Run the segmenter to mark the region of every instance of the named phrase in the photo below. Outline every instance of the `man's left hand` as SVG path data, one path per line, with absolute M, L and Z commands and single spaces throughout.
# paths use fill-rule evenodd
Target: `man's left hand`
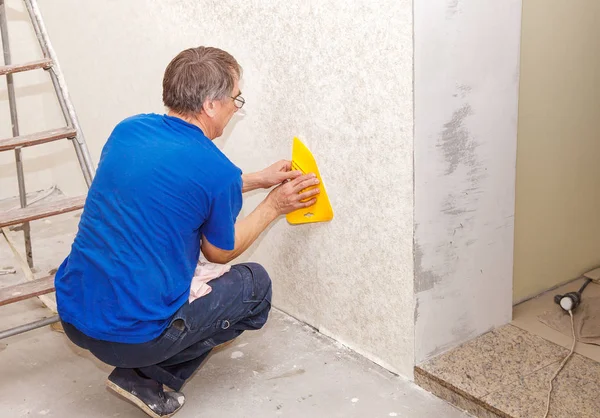
M 260 182 L 260 187 L 265 189 L 282 183 L 285 181 L 299 177 L 303 173 L 299 171 L 291 171 L 291 162 L 286 160 L 281 160 L 277 162 L 259 172 Z
M 242 191 L 247 192 L 258 189 L 267 189 L 280 184 L 286 181 L 294 179 L 302 175 L 302 172 L 298 171 L 291 171 L 291 162 L 286 160 L 281 160 L 258 172 L 242 175 L 243 186 Z

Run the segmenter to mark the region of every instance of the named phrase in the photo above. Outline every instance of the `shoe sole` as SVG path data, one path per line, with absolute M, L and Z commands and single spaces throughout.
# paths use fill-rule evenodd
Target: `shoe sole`
M 151 409 L 140 399 L 134 395 L 107 379 L 106 383 L 107 387 L 115 392 L 122 397 L 134 404 L 142 410 L 148 415 L 154 418 L 170 418 L 184 406 L 182 405 L 176 410 L 172 413 L 167 415 L 158 415 Z

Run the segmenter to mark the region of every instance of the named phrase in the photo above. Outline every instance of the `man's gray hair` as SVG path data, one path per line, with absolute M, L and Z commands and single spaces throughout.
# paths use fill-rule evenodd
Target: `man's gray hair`
M 181 52 L 170 62 L 165 71 L 163 82 L 163 102 L 166 107 L 173 111 L 182 115 L 192 115 L 200 113 L 205 100 L 221 100 L 231 96 L 235 78 L 240 79 L 242 69 L 233 56 L 221 49 L 201 46 L 201 47 L 187 49 Z

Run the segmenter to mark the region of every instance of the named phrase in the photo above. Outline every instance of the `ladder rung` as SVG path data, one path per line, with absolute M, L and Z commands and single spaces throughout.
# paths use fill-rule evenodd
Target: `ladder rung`
M 54 290 L 54 276 L 48 276 L 46 277 L 27 282 L 21 283 L 16 285 L 0 288 L 0 306 L 9 304 L 34 297 L 53 292 Z
M 5 151 L 17 148 L 18 147 L 24 147 L 31 146 L 67 138 L 74 138 L 78 132 L 73 128 L 65 127 L 63 128 L 45 131 L 32 134 L 19 136 L 10 138 L 0 139 L 0 151 Z
M 47 58 L 22 64 L 13 64 L 4 66 L 0 66 L 0 75 L 10 74 L 32 70 L 37 69 L 47 69 L 51 67 L 53 63 L 51 59 Z
M 74 197 L 64 198 L 60 200 L 52 201 L 43 204 L 39 203 L 25 208 L 21 208 L 0 212 L 0 228 L 15 225 L 34 220 L 52 216 L 76 210 L 83 208 L 86 196 L 78 196 Z

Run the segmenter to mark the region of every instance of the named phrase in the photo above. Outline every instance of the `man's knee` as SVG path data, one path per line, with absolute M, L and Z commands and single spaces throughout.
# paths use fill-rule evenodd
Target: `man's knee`
M 244 265 L 249 269 L 252 275 L 255 289 L 256 293 L 259 294 L 269 301 L 271 300 L 272 290 L 272 283 L 269 275 L 265 268 L 261 265 L 257 263 L 245 263 Z

